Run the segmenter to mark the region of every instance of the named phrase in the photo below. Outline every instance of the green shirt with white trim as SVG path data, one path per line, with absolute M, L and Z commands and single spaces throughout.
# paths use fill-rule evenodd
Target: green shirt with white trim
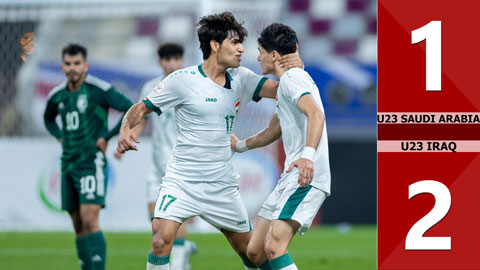
M 62 139 L 62 169 L 73 166 L 100 151 L 96 146 L 96 142 L 100 137 L 104 137 L 107 141 L 120 130 L 121 118 L 113 129 L 108 130 L 108 111 L 110 107 L 122 112 L 126 112 L 133 104 L 127 97 L 120 93 L 109 83 L 88 74 L 83 83 L 78 90 L 73 92 L 68 89 L 67 82 L 62 83 L 53 89 L 49 94 L 46 108 L 44 114 L 44 122 L 46 127 L 50 134 L 59 139 Z M 58 126 L 55 120 L 58 114 L 60 115 L 62 126 Z

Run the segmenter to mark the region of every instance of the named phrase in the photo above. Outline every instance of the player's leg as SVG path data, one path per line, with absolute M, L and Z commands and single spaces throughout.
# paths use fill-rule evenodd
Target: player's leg
M 265 270 L 271 269 L 269 262 L 265 253 L 265 239 L 271 224 L 272 217 L 278 205 L 278 201 L 281 197 L 283 190 L 283 185 L 276 185 L 274 189 L 262 205 L 258 214 L 258 218 L 254 227 L 250 241 L 247 250 L 247 254 L 250 260 L 254 263 L 259 266 L 260 269 Z
M 170 268 L 173 270 L 186 270 L 190 269 L 190 255 L 196 251 L 196 245 L 192 243 L 185 240 L 186 236 L 186 225 L 182 224 L 178 230 L 175 238 L 170 256 Z M 152 166 L 151 170 L 147 177 L 147 186 L 146 190 L 148 203 L 149 217 L 153 217 L 156 202 L 160 188 L 164 172 L 161 172 L 156 169 L 156 166 Z
M 99 222 L 99 215 L 102 205 L 98 204 L 80 204 L 80 214 L 83 226 L 84 236 L 87 240 L 89 245 L 91 260 L 94 269 L 105 269 L 106 261 L 106 241 L 103 233 L 100 229 Z
M 300 225 L 297 221 L 289 219 L 291 220 L 272 220 L 271 225 L 268 231 L 265 241 L 265 251 L 270 264 L 272 270 L 282 269 L 283 270 L 296 270 L 297 268 L 293 262 L 287 250 L 290 242 L 293 237 L 300 227 Z
M 160 218 L 154 218 L 152 221 L 152 232 L 153 234 L 150 252 L 148 256 L 147 266 L 147 270 L 169 270 L 169 259 L 175 236 L 177 231 L 181 224 L 176 221 Z
M 204 194 L 202 200 L 204 207 L 204 211 L 201 216 L 206 221 L 217 228 L 219 228 L 226 237 L 232 247 L 244 262 L 245 269 L 257 269 L 257 266 L 249 260 L 246 253 L 251 234 L 251 226 L 247 212 L 240 195 L 236 181 L 229 181 L 221 182 L 207 182 L 202 190 Z
M 62 209 L 68 211 L 71 218 L 74 229 L 76 236 L 75 243 L 77 251 L 78 260 L 82 270 L 93 269 L 90 259 L 90 251 L 88 241 L 88 239 L 84 237 L 85 233 L 83 230 L 83 226 L 82 221 L 80 216 L 79 205 L 79 197 L 77 189 L 75 187 L 74 180 L 72 176 L 69 172 L 62 171 L 61 182 Z
M 99 217 L 100 211 L 105 205 L 105 200 L 107 185 L 107 162 L 102 152 L 99 151 L 78 165 L 77 169 L 71 172 L 74 180 L 75 186 L 79 195 L 80 211 L 80 216 L 82 224 L 83 238 L 87 245 L 90 253 L 89 262 L 95 270 L 104 270 L 106 266 L 106 241 L 104 235 L 99 226 Z
M 221 231 L 225 236 L 229 242 L 231 246 L 235 251 L 241 258 L 244 264 L 246 270 L 254 269 L 258 269 L 256 265 L 249 260 L 247 254 L 247 250 L 248 244 L 250 240 L 251 234 L 251 232 L 244 232 L 242 233 L 230 231 L 225 229 L 221 229 Z
M 294 174 L 290 175 L 293 179 L 285 179 L 285 186 L 282 190 L 278 206 L 272 217 L 272 222 L 265 241 L 265 251 L 270 263 L 272 270 L 296 270 L 297 268 L 291 258 L 287 250 L 291 240 L 297 231 L 302 235 L 310 226 L 320 207 L 326 198 L 326 194 L 321 190 L 309 185 L 301 188 L 296 180 L 298 176 Z
M 271 221 L 263 217 L 259 216 L 254 226 L 250 240 L 248 244 L 247 251 L 247 255 L 250 261 L 256 265 L 261 269 L 266 270 L 270 269 L 269 263 L 265 251 L 264 246 L 265 238 L 269 229 Z
M 174 241 L 170 258 L 170 266 L 171 270 L 190 270 L 190 256 L 196 252 L 197 248 L 194 242 L 186 240 L 187 230 L 186 225 L 187 224 L 183 223 L 178 230 Z
M 199 189 L 194 186 L 187 186 L 186 180 L 164 179 L 162 183 L 154 210 L 152 224 L 152 233 L 153 231 L 152 245 L 147 264 L 147 270 L 151 269 L 162 270 L 169 269 L 169 260 L 173 244 L 174 244 L 176 234 L 183 221 L 191 217 L 196 216 L 201 212 L 200 205 L 194 198 L 198 197 L 198 194 L 193 194 Z

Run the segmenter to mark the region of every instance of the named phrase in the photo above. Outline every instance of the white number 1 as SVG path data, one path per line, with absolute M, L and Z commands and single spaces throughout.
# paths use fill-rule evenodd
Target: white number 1
M 426 91 L 441 91 L 441 21 L 431 21 L 425 25 L 420 28 L 416 29 L 411 32 L 411 43 L 415 44 L 426 40 Z

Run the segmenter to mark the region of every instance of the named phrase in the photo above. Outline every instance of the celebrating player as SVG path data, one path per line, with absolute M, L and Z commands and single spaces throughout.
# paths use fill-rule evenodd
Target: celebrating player
M 121 125 L 121 121 L 110 131 L 107 126 L 108 110 L 111 107 L 119 111 L 125 112 L 131 107 L 132 103 L 128 98 L 118 92 L 109 83 L 87 74 L 89 66 L 87 62 L 87 50 L 82 46 L 75 44 L 71 44 L 63 49 L 61 69 L 67 77 L 67 81 L 57 86 L 49 93 L 47 105 L 44 114 L 44 121 L 47 129 L 62 145 L 63 152 L 61 159 L 61 179 L 62 209 L 68 211 L 72 221 L 76 236 L 76 246 L 80 264 L 82 269 L 105 269 L 106 253 L 106 244 L 104 236 L 99 227 L 99 213 L 101 208 L 105 206 L 105 200 L 107 184 L 107 163 L 105 155 L 108 140 L 117 133 Z M 59 113 L 61 117 L 62 127 L 61 130 L 55 120 Z
M 298 42 L 295 32 L 286 25 L 275 23 L 265 28 L 258 39 L 260 53 L 258 59 L 261 65 L 263 74 L 272 74 L 280 79 L 277 96 L 277 111 L 268 126 L 256 135 L 240 142 L 232 133 L 231 146 L 235 151 L 240 152 L 267 145 L 282 136 L 286 155 L 285 170 L 273 191 L 262 206 L 249 243 L 247 253 L 250 260 L 262 269 L 275 269 L 290 270 L 297 269 L 287 250 L 289 243 L 297 231 L 302 235 L 310 226 L 321 205 L 330 192 L 330 174 L 327 137 L 324 112 L 318 89 L 308 73 L 299 68 L 292 68 L 287 71 L 278 65 L 278 61 L 282 56 L 296 51 Z
M 147 265 L 148 270 L 162 270 L 169 269 L 169 256 L 177 230 L 182 222 L 190 217 L 199 216 L 220 230 L 243 260 L 246 269 L 256 269 L 255 265 L 248 261 L 246 250 L 250 235 L 251 228 L 247 213 L 238 190 L 237 175 L 231 163 L 230 136 L 238 109 L 252 100 L 257 101 L 264 97 L 275 98 L 278 83 L 262 77 L 243 67 L 239 67 L 243 50 L 242 43 L 247 35 L 246 31 L 230 12 L 202 17 L 199 22 L 198 35 L 204 60 L 202 64 L 176 71 L 163 80 L 143 101 L 136 104 L 128 111 L 123 120 L 117 149 L 120 152 L 138 149 L 134 142 L 139 143 L 136 134 L 132 130 L 145 116 L 153 111 L 159 114 L 174 107 L 177 136 L 176 144 L 168 162 L 166 171 L 155 208 L 152 224 L 153 238 Z M 297 66 L 303 65 L 297 55 L 290 55 L 290 60 Z
M 176 140 L 175 123 L 175 118 L 173 108 L 162 113 L 161 117 L 152 117 L 153 128 L 152 135 L 152 156 L 153 164 L 147 178 L 147 198 L 148 202 L 149 216 L 153 216 L 155 204 L 162 180 L 165 174 L 168 159 L 172 152 Z M 168 75 L 177 70 L 182 68 L 184 63 L 183 54 L 184 50 L 181 45 L 174 43 L 166 43 L 159 46 L 157 51 L 159 58 L 159 64 L 163 71 L 164 75 L 152 79 L 145 83 L 140 93 L 140 102 L 146 96 Z M 170 261 L 172 270 L 185 270 L 190 269 L 190 255 L 196 251 L 197 247 L 193 242 L 186 240 L 186 225 L 182 224 L 177 232 L 173 245 Z M 146 118 L 135 127 L 135 133 L 139 136 L 143 132 L 146 122 Z M 119 157 L 123 154 L 115 153 L 116 157 Z

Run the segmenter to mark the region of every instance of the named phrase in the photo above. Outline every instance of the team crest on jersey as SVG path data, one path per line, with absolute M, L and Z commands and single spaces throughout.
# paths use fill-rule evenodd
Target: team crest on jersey
M 154 93 L 158 95 L 163 88 L 164 88 L 164 84 L 163 83 L 159 83 L 156 87 L 154 91 Z
M 276 104 L 276 107 L 278 107 L 278 95 L 275 100 Z
M 239 109 L 240 103 L 240 101 L 237 101 L 235 104 L 235 110 L 237 114 Z
M 86 95 L 84 94 L 82 94 L 78 96 L 77 101 L 77 108 L 80 114 L 85 112 L 88 105 L 88 100 Z
M 63 102 L 60 102 L 58 106 L 58 110 L 62 110 L 64 107 L 64 106 Z

